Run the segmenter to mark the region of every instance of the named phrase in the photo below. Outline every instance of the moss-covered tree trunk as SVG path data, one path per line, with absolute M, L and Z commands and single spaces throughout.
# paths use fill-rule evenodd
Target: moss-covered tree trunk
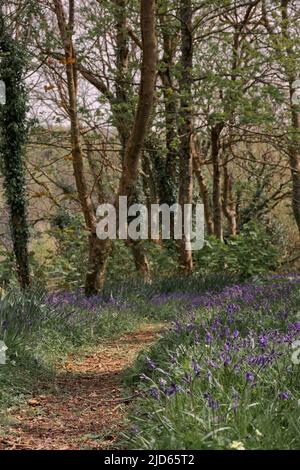
M 176 146 L 178 139 L 178 97 L 175 91 L 176 85 L 174 78 L 175 66 L 175 61 L 176 43 L 174 40 L 174 28 L 170 21 L 170 17 L 167 16 L 167 12 L 171 5 L 167 2 L 161 6 L 162 13 L 159 17 L 162 32 L 163 48 L 163 55 L 161 65 L 160 73 L 163 89 L 162 88 L 163 95 L 165 119 L 165 125 L 166 129 L 165 134 L 166 153 L 165 164 L 163 174 L 163 188 L 161 203 L 165 203 L 171 206 L 177 202 L 178 172 L 178 152 Z
M 1 166 L 4 178 L 5 193 L 10 215 L 10 226 L 18 278 L 22 288 L 27 288 L 30 284 L 28 249 L 29 234 L 27 220 L 26 200 L 24 154 L 24 146 L 27 138 L 26 105 L 27 98 L 24 80 L 25 56 L 21 47 L 6 30 L 4 19 L 0 11 L 0 52 L 1 56 L 0 71 L 0 79 L 5 83 L 6 91 L 6 103 L 0 106 L 0 148 Z

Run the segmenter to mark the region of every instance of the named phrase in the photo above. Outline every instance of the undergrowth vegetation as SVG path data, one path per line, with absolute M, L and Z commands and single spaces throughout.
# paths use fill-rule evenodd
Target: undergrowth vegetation
M 208 277 L 215 273 L 223 273 L 227 276 L 236 276 L 245 279 L 257 274 L 265 274 L 279 269 L 282 261 L 286 255 L 287 247 L 287 241 L 280 231 L 256 222 L 250 222 L 244 226 L 238 235 L 226 238 L 226 243 L 223 243 L 213 236 L 206 238 L 204 249 L 194 253 L 194 270 L 197 277 Z M 84 230 L 81 218 L 65 214 L 55 216 L 52 227 L 47 232 L 47 240 L 44 236 L 34 243 L 30 258 L 34 279 L 47 288 L 53 290 L 65 290 L 72 291 L 83 287 L 87 258 L 87 235 Z M 178 256 L 174 242 L 168 245 L 158 244 L 148 241 L 145 246 L 153 279 L 165 277 L 168 284 L 173 276 L 176 284 L 178 277 Z M 119 281 L 122 285 L 130 277 L 134 283 L 139 281 L 140 275 L 136 270 L 131 251 L 125 244 L 117 240 L 112 243 L 112 249 L 107 268 L 107 284 L 117 285 Z M 16 280 L 12 276 L 14 261 L 12 254 L 8 251 L 0 250 L 0 255 L 2 259 L 0 266 L 0 285 L 16 284 Z

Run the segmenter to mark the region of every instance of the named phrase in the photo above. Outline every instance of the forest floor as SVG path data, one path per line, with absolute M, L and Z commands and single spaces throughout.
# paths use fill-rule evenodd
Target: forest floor
M 162 327 L 161 324 L 147 324 L 141 326 L 136 332 L 124 334 L 119 338 L 112 341 L 106 341 L 100 345 L 83 351 L 78 355 L 69 356 L 67 361 L 58 369 L 54 380 L 50 383 L 44 383 L 40 390 L 23 405 L 9 409 L 6 426 L 0 432 L 0 450 L 40 450 L 45 449 L 54 450 L 107 449 L 112 447 L 120 436 L 127 410 L 127 403 L 131 401 L 131 397 L 125 397 L 122 382 L 123 371 L 133 363 L 138 353 L 153 343 Z

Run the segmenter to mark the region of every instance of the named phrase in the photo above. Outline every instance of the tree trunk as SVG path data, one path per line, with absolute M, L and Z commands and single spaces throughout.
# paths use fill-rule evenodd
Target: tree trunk
M 116 95 L 112 102 L 112 109 L 121 144 L 121 159 L 123 164 L 125 153 L 126 145 L 130 135 L 130 130 L 132 126 L 132 122 L 134 117 L 132 110 L 130 108 L 130 103 L 128 99 L 130 78 L 128 75 L 128 59 L 129 55 L 128 40 L 129 39 L 128 30 L 126 11 L 127 0 L 114 0 L 115 6 L 115 23 L 117 32 L 116 41 L 116 74 L 115 81 Z
M 141 81 L 138 106 L 134 117 L 128 117 L 127 65 L 128 59 L 128 28 L 125 10 L 126 0 L 114 0 L 117 34 L 117 56 L 116 95 L 110 92 L 105 83 L 98 77 L 84 68 L 77 64 L 77 70 L 94 86 L 107 97 L 111 105 L 115 122 L 120 138 L 121 146 L 122 174 L 116 199 L 116 208 L 118 208 L 118 197 L 124 195 L 128 197 L 129 201 L 134 197 L 135 185 L 138 178 L 140 157 L 145 138 L 153 104 L 156 78 L 157 51 L 155 25 L 155 0 L 141 1 L 141 20 L 143 61 L 141 71 Z M 134 261 L 139 265 L 138 259 Z M 135 248 L 132 253 L 137 253 Z
M 111 244 L 109 241 L 101 240 L 98 238 L 96 233 L 91 232 L 89 236 L 89 247 L 88 270 L 86 275 L 85 286 L 85 293 L 87 297 L 97 295 L 102 288 L 105 280 L 106 269 L 109 256 L 111 249 Z
M 85 139 L 86 153 L 86 157 L 89 168 L 94 179 L 93 188 L 96 194 L 97 200 L 97 205 L 104 204 L 107 200 L 105 196 L 104 189 L 102 184 L 101 179 L 102 172 L 97 164 L 93 151 L 92 141 L 87 138 Z
M 282 24 L 282 35 L 284 39 L 285 49 L 287 59 L 285 66 L 286 75 L 288 80 L 290 97 L 291 119 L 291 123 L 293 130 L 291 137 L 290 135 L 289 156 L 292 181 L 292 205 L 294 217 L 298 228 L 299 234 L 300 236 L 300 153 L 299 149 L 300 143 L 300 123 L 299 104 L 295 104 L 293 101 L 294 92 L 293 85 L 297 77 L 295 73 L 295 63 L 296 53 L 293 48 L 289 31 L 289 15 L 288 8 L 290 1 L 288 0 L 281 0 Z
M 157 49 L 155 27 L 155 0 L 141 0 L 141 22 L 142 36 L 143 58 L 141 70 L 141 81 L 139 95 L 139 100 L 134 121 L 131 132 L 127 140 L 124 154 L 122 174 L 120 181 L 115 205 L 118 209 L 120 196 L 127 196 L 129 204 L 133 202 L 135 197 L 137 178 L 138 180 L 140 158 L 147 132 L 153 105 L 156 79 Z M 149 267 L 147 259 L 140 241 L 130 241 L 128 243 L 133 252 L 136 267 L 146 279 L 149 275 Z
M 133 114 L 131 117 L 129 94 L 130 91 L 128 85 L 129 80 L 128 73 L 128 57 L 129 53 L 128 44 L 128 29 L 126 11 L 127 0 L 115 0 L 115 11 L 117 35 L 117 46 L 116 50 L 117 62 L 116 85 L 116 99 L 113 105 L 114 113 L 114 117 L 121 144 L 121 161 L 124 168 L 124 164 L 127 144 L 130 137 L 130 130 L 132 126 Z M 149 264 L 144 250 L 143 245 L 140 241 L 128 240 L 127 244 L 133 255 L 136 268 L 144 280 L 148 280 L 150 276 Z M 129 200 L 129 204 L 138 203 L 139 197 L 139 192 L 136 187 Z
M 223 123 L 218 123 L 212 127 L 211 132 L 211 153 L 213 165 L 213 212 L 214 234 L 218 240 L 223 241 L 222 213 L 221 185 L 221 179 L 220 156 L 220 135 L 222 130 L 224 126 Z
M 30 286 L 29 260 L 28 251 L 29 233 L 27 219 L 27 205 L 25 184 L 24 149 L 27 137 L 26 110 L 26 91 L 24 85 L 25 57 L 20 47 L 6 31 L 2 12 L 0 9 L 0 50 L 8 55 L 1 59 L 0 67 L 1 77 L 6 87 L 6 104 L 0 106 L 0 128 L 1 134 L 0 151 L 2 159 L 2 166 L 6 199 L 9 209 L 11 234 L 16 264 L 16 270 L 20 286 L 24 289 Z
M 132 252 L 136 269 L 136 270 L 139 274 L 144 282 L 149 282 L 151 281 L 151 277 L 149 264 L 144 247 L 142 241 L 137 240 L 137 241 L 132 240 L 128 240 L 127 243 Z
M 162 29 L 163 43 L 163 47 L 164 51 L 162 61 L 163 65 L 163 69 L 160 73 L 163 86 L 164 105 L 166 133 L 166 156 L 164 169 L 163 188 L 161 203 L 165 203 L 171 206 L 177 201 L 177 175 L 178 155 L 175 143 L 178 137 L 178 125 L 177 118 L 178 114 L 177 105 L 177 100 L 173 76 L 174 60 L 174 52 L 172 44 L 173 35 L 171 31 L 165 15 L 160 15 L 160 21 Z
M 147 131 L 148 124 L 150 119 L 154 98 L 156 79 L 157 49 L 155 26 L 155 0 L 141 0 L 141 23 L 143 51 L 143 57 L 141 71 L 141 81 L 139 95 L 139 100 L 132 130 L 126 145 L 123 165 L 123 169 L 119 187 L 118 196 L 126 196 L 130 199 L 134 192 L 136 182 L 138 177 L 140 157 Z
M 61 0 L 54 0 L 55 11 L 57 18 L 61 37 L 64 47 L 69 99 L 69 113 L 71 125 L 71 133 L 73 164 L 77 189 L 87 227 L 90 232 L 89 243 L 89 264 L 86 282 L 86 290 L 87 296 L 96 293 L 103 282 L 106 263 L 110 248 L 110 242 L 97 239 L 96 234 L 96 222 L 95 211 L 88 191 L 84 173 L 83 158 L 81 143 L 80 129 L 77 112 L 77 67 L 72 38 L 74 25 L 74 0 L 69 0 L 69 22 L 66 21 L 65 14 Z M 125 147 L 122 176 L 120 180 L 118 196 L 134 197 L 135 184 L 137 180 L 140 156 L 147 130 L 153 104 L 156 78 L 156 64 L 157 58 L 155 24 L 155 0 L 141 0 L 141 19 L 143 58 L 141 70 L 141 80 L 139 100 L 133 126 Z M 119 30 L 118 42 L 124 44 L 118 60 L 124 62 L 126 54 L 124 39 Z M 108 90 L 103 90 L 103 84 L 98 80 L 95 84 L 108 94 Z M 122 0 L 117 2 L 119 8 L 122 8 Z M 121 88 L 117 91 L 120 99 Z M 118 197 L 115 204 L 118 209 Z M 125 129 L 121 135 L 125 135 Z M 140 257 L 137 264 L 140 264 Z
M 58 23 L 61 38 L 65 53 L 65 59 L 67 80 L 68 96 L 68 112 L 70 120 L 71 130 L 72 161 L 77 191 L 85 221 L 89 234 L 89 258 L 85 286 L 85 292 L 87 296 L 96 295 L 103 286 L 107 259 L 110 249 L 110 240 L 99 240 L 96 234 L 96 219 L 95 210 L 88 189 L 85 173 L 83 159 L 83 153 L 81 143 L 81 135 L 77 107 L 77 79 L 76 58 L 73 45 L 74 23 L 74 0 L 69 0 L 69 19 L 67 23 L 63 5 L 61 0 L 54 0 L 55 11 Z
M 224 172 L 223 195 L 223 210 L 224 214 L 228 221 L 229 229 L 229 233 L 232 237 L 237 235 L 237 217 L 236 204 L 234 199 L 233 190 L 233 177 L 229 174 L 228 167 L 228 159 L 229 158 L 225 157 L 224 167 Z
M 183 212 L 184 204 L 192 204 L 193 178 L 192 131 L 193 114 L 192 107 L 192 82 L 193 50 L 192 17 L 193 13 L 191 0 L 181 0 L 180 5 L 181 35 L 181 66 L 180 89 L 180 125 L 179 129 L 180 141 L 179 149 L 180 165 L 179 202 Z M 187 245 L 188 240 L 184 231 L 184 224 L 182 224 L 182 239 L 179 243 L 180 264 L 183 273 L 190 274 L 193 269 L 193 264 L 192 251 Z
M 295 136 L 291 145 L 289 153 L 290 155 L 290 165 L 292 177 L 292 203 L 293 211 L 295 219 L 298 229 L 300 236 L 300 154 L 299 150 L 300 142 L 299 135 L 300 137 L 300 114 L 296 111 L 295 106 L 292 102 L 292 97 L 294 91 L 290 85 L 291 98 L 292 114 L 292 124 L 295 131 Z
M 197 149 L 197 144 L 195 138 L 193 140 L 194 157 L 193 155 L 193 169 L 196 177 L 198 181 L 200 192 L 201 197 L 204 207 L 204 212 L 207 231 L 208 235 L 213 235 L 214 231 L 212 208 L 209 192 L 205 180 L 204 175 L 203 175 L 201 162 L 199 152 Z

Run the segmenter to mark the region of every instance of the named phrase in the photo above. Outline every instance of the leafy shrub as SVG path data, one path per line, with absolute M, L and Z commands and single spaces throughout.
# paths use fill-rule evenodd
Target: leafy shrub
M 263 226 L 259 225 L 254 222 L 250 222 L 244 226 L 242 232 L 236 236 L 228 238 L 224 244 L 212 236 L 207 240 L 204 248 L 195 254 L 198 271 L 222 272 L 226 272 L 230 274 L 237 274 L 246 278 L 254 275 L 267 273 L 271 270 L 275 270 L 278 265 L 280 256 L 279 247 L 274 244 L 272 237 Z
M 55 240 L 56 250 L 51 250 L 46 258 L 47 262 L 44 267 L 49 285 L 59 289 L 68 289 L 72 290 L 83 286 L 84 282 L 84 278 L 87 262 L 87 233 L 84 228 L 84 224 L 81 216 L 75 215 L 61 209 L 53 218 L 51 228 L 47 233 Z
M 12 275 L 14 268 L 15 265 L 13 252 L 2 249 L 0 252 L 1 261 L 0 264 L 0 284 L 2 288 L 3 288 L 8 285 L 11 281 Z

